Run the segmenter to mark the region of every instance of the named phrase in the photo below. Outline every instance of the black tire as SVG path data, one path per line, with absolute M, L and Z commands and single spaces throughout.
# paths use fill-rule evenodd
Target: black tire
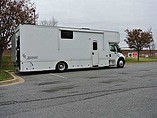
M 59 62 L 56 66 L 56 71 L 59 72 L 65 72 L 66 71 L 68 67 L 66 63 L 64 62 Z
M 123 68 L 125 64 L 125 60 L 122 58 L 120 58 L 117 63 L 117 67 L 119 68 Z

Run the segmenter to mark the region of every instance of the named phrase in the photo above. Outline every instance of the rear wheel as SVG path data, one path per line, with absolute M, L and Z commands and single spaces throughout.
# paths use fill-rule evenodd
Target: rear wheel
M 118 60 L 117 65 L 118 68 L 123 68 L 125 64 L 124 58 L 123 60 L 122 58 Z
M 61 72 L 63 72 L 67 70 L 67 64 L 64 62 L 59 62 L 56 66 L 56 71 Z

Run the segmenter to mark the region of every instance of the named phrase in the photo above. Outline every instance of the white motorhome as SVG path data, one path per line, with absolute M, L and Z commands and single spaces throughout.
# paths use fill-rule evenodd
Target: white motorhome
M 16 31 L 12 38 L 12 61 L 16 66 L 18 71 L 21 72 L 39 71 L 48 70 L 56 70 L 61 72 L 70 69 L 86 68 L 99 67 L 103 67 L 116 66 L 123 69 L 125 62 L 125 57 L 119 51 L 118 43 L 120 42 L 120 36 L 118 32 L 111 31 L 95 30 L 90 29 L 86 28 L 78 28 L 56 27 L 51 27 L 35 25 L 29 25 L 25 24 L 19 26 Z

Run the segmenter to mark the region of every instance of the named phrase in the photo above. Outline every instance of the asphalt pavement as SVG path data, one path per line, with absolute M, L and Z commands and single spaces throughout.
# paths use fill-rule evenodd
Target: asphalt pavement
M 19 73 L 18 76 L 22 77 L 26 82 L 16 85 L 0 87 L 0 118 L 156 118 L 157 116 L 157 63 L 144 63 L 142 64 L 130 64 L 121 69 L 116 68 L 112 68 L 106 69 L 107 68 L 95 69 L 73 70 L 64 73 L 46 72 L 25 73 L 23 74 Z

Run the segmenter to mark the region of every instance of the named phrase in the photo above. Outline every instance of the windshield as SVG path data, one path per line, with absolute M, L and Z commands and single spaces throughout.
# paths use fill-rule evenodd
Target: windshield
M 117 52 L 121 52 L 121 49 L 118 44 L 115 45 L 117 49 Z

